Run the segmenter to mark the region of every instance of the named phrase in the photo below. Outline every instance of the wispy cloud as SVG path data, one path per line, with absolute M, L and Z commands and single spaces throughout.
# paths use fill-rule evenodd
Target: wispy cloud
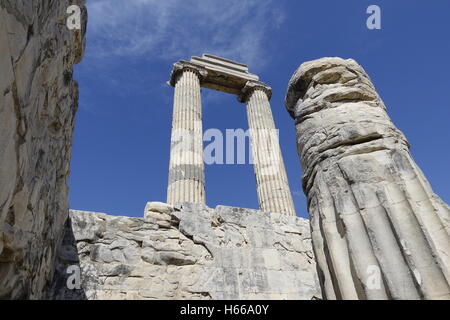
M 304 197 L 304 193 L 300 191 L 296 190 L 292 190 L 292 193 L 294 197 L 300 197 L 298 198 Z
M 133 56 L 146 57 L 173 61 L 179 59 L 207 52 L 238 60 L 251 65 L 253 69 L 262 67 L 266 61 L 266 49 L 270 44 L 268 37 L 271 30 L 278 28 L 283 21 L 283 11 L 278 8 L 276 0 L 118 0 L 89 0 L 87 4 L 89 12 L 89 28 L 88 33 L 90 38 L 88 54 L 95 58 Z

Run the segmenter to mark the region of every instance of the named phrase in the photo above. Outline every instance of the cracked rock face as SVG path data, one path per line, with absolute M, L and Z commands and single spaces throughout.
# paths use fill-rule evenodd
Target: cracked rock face
M 365 71 L 353 59 L 325 58 L 302 64 L 291 78 L 286 97 L 286 107 L 296 122 L 298 153 L 300 157 L 304 174 L 302 181 L 304 191 L 308 199 L 308 208 L 311 219 L 312 238 L 324 299 L 450 299 L 450 208 L 432 190 L 426 179 L 410 155 L 408 141 L 391 121 L 384 105 Z
M 68 190 L 66 184 L 68 176 L 74 116 L 77 108 L 78 93 L 77 84 L 72 78 L 73 65 L 80 61 L 83 53 L 85 29 L 70 31 L 66 26 L 66 8 L 73 3 L 83 6 L 84 1 L 62 0 L 57 1 L 39 0 L 0 0 L 0 206 L 0 299 L 42 298 L 46 283 L 52 279 L 53 263 L 61 232 L 68 214 Z M 83 14 L 84 23 L 87 17 Z
M 71 211 L 62 245 L 59 250 L 57 268 L 51 297 L 57 299 L 308 299 L 321 296 L 310 240 L 308 220 L 281 214 L 264 214 L 254 210 L 221 206 L 211 209 L 201 204 L 186 203 L 175 208 L 163 203 L 149 203 L 146 207 L 145 218 L 117 217 L 95 212 Z M 74 284 L 70 266 L 81 267 L 81 289 L 70 289 L 66 283 Z

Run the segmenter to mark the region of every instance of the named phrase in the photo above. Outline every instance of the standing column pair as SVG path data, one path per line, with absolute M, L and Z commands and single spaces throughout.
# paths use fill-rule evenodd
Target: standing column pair
M 191 63 L 181 61 L 175 64 L 170 83 L 175 89 L 174 100 L 168 187 L 167 202 L 171 204 L 183 202 L 205 203 L 205 185 L 203 155 L 201 91 L 201 83 L 208 75 L 206 70 Z M 242 103 L 246 101 L 252 151 L 260 209 L 266 212 L 274 212 L 295 215 L 295 211 L 278 140 L 278 133 L 275 127 L 269 102 L 271 95 L 271 88 L 258 81 L 247 81 L 239 98 Z

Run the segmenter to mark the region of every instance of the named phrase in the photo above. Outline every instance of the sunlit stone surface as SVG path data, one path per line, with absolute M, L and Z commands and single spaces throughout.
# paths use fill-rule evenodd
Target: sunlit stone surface
M 450 259 L 450 208 L 432 190 L 426 179 L 411 157 L 407 140 L 391 121 L 382 102 L 366 72 L 353 60 L 344 60 L 340 58 L 324 58 L 302 64 L 291 78 L 286 98 L 286 107 L 296 122 L 298 152 L 301 159 L 303 171 L 303 188 L 308 200 L 308 208 L 311 220 L 312 240 L 324 297 L 329 299 L 450 299 Z

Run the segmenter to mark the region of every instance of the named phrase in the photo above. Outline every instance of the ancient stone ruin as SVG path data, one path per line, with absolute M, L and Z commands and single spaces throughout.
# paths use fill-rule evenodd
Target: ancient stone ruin
M 167 203 L 151 202 L 146 205 L 144 218 L 112 217 L 102 213 L 71 211 L 57 259 L 56 272 L 49 297 L 56 299 L 299 299 L 311 299 L 321 295 L 315 269 L 307 220 L 296 217 L 278 140 L 264 133 L 275 129 L 269 103 L 271 89 L 260 81 L 256 75 L 248 73 L 247 66 L 222 58 L 205 54 L 202 58 L 194 57 L 189 61 L 176 62 L 169 83 L 175 88 Z M 239 101 L 247 103 L 251 143 L 255 159 L 254 166 L 261 211 L 221 206 L 212 209 L 205 206 L 201 104 L 200 91 L 201 86 L 239 95 Z M 83 280 L 82 289 L 76 290 L 67 287 L 68 276 L 66 270 L 75 265 L 80 267 Z
M 390 121 L 383 103 L 366 73 L 354 60 L 327 58 L 303 63 L 290 80 L 285 105 L 295 121 L 298 149 L 303 171 L 303 188 L 307 197 L 310 220 L 296 217 L 278 141 L 273 134 L 275 126 L 270 107 L 271 89 L 243 64 L 208 54 L 175 63 L 169 83 L 174 87 L 173 117 L 167 203 L 153 202 L 146 203 L 143 218 L 119 217 L 103 213 L 69 210 L 67 180 L 69 173 L 73 122 L 78 100 L 77 83 L 72 79 L 73 66 L 83 58 L 87 17 L 83 0 L 37 1 L 0 0 L 0 52 L 6 56 L 0 63 L 0 299 L 365 299 L 449 299 L 450 209 L 432 190 L 410 155 L 407 139 Z M 202 87 L 236 95 L 240 102 L 246 103 L 259 204 L 258 210 L 224 206 L 206 207 L 202 146 L 202 114 L 200 91 Z M 62 22 L 67 7 L 74 3 L 84 9 L 82 30 L 68 30 Z
M 328 299 L 450 299 L 450 208 L 432 190 L 426 179 L 411 157 L 407 140 L 391 121 L 384 105 L 365 71 L 353 59 L 325 58 L 302 64 L 291 78 L 286 98 L 286 107 L 296 123 L 298 151 L 303 169 L 303 189 L 308 198 L 308 210 L 310 217 L 313 246 L 324 297 Z M 374 278 L 383 279 L 375 284 L 371 282 Z
M 45 287 L 52 281 L 55 255 L 61 238 L 61 231 L 68 216 L 68 179 L 74 118 L 78 104 L 78 86 L 72 77 L 73 66 L 81 60 L 85 44 L 86 13 L 83 14 L 84 25 L 82 30 L 69 31 L 62 22 L 69 4 L 77 3 L 81 6 L 83 1 L 54 1 L 51 5 L 46 1 L 30 1 L 0 0 L 0 223 L 0 298 L 41 298 Z
M 308 299 L 321 296 L 311 244 L 308 220 L 278 213 L 262 213 L 255 210 L 222 206 L 213 209 L 199 203 L 185 203 L 173 206 L 155 202 L 146 204 L 145 218 L 116 217 L 101 213 L 71 211 L 57 259 L 55 278 L 50 293 L 51 299 Z M 81 290 L 72 290 L 67 287 L 69 276 L 66 271 L 69 266 L 81 266 L 82 281 Z
M 296 216 L 285 168 L 270 107 L 271 88 L 259 80 L 258 76 L 249 73 L 246 65 L 216 56 L 206 54 L 201 57 L 192 57 L 189 62 L 181 60 L 175 64 L 171 75 L 170 84 L 175 87 L 172 132 L 172 142 L 170 160 L 169 183 L 167 195 L 167 202 L 171 204 L 178 202 L 205 202 L 203 155 L 202 111 L 200 93 L 200 88 L 203 87 L 237 95 L 240 102 L 247 103 L 247 111 L 258 196 L 261 210 L 267 212 L 278 212 Z

